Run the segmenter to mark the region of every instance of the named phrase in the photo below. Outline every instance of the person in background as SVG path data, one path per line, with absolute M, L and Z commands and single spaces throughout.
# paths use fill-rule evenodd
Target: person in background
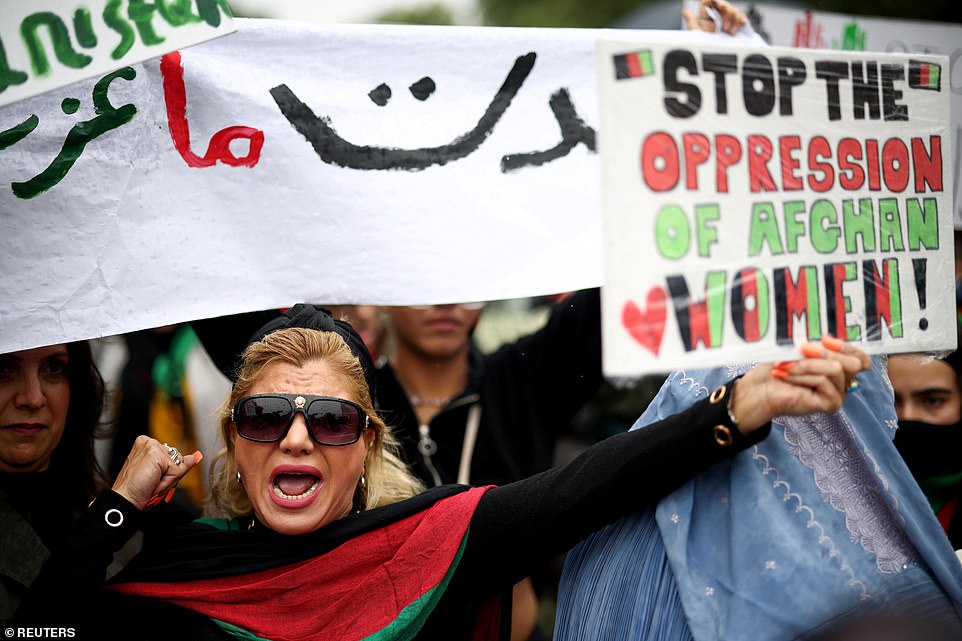
M 920 354 L 889 355 L 888 374 L 893 388 L 899 427 L 895 435 L 894 443 L 930 503 L 955 550 L 962 550 L 962 510 L 958 504 L 962 495 L 962 380 L 960 376 L 962 357 L 957 350 L 941 358 Z
M 104 478 L 94 456 L 93 444 L 104 401 L 104 387 L 87 342 L 75 342 L 0 354 L 0 620 L 8 620 L 52 553 L 63 549 L 72 523 L 104 484 Z
M 962 416 L 962 392 L 959 379 L 962 357 L 957 350 L 942 357 L 920 354 L 904 354 L 890 355 L 888 361 L 888 373 L 893 386 L 896 411 L 900 420 L 922 422 L 935 425 L 957 424 Z
M 551 464 L 555 438 L 567 426 L 572 415 L 595 393 L 601 381 L 599 290 L 579 291 L 554 308 L 545 326 L 486 355 L 472 343 L 471 334 L 480 317 L 483 304 L 470 304 L 387 308 L 394 348 L 391 357 L 377 369 L 378 403 L 398 437 L 415 472 L 429 487 L 454 482 L 478 485 L 507 483 L 547 469 Z
M 214 500 L 225 518 L 201 520 L 153 540 L 108 590 L 98 591 L 104 559 L 129 536 L 151 498 L 165 493 L 199 461 L 200 453 L 184 455 L 145 436 L 139 437 L 112 490 L 101 493 L 77 526 L 72 551 L 49 562 L 16 621 L 50 620 L 49 603 L 59 603 L 81 632 L 94 631 L 98 638 L 169 638 L 173 629 L 183 638 L 341 639 L 384 638 L 427 639 L 507 639 L 511 615 L 510 587 L 535 565 L 567 548 L 606 522 L 651 503 L 689 477 L 766 438 L 771 417 L 834 410 L 842 404 L 850 380 L 870 362 L 863 352 L 847 346 L 798 361 L 792 372 L 775 377 L 771 365 L 761 365 L 737 379 L 728 380 L 692 408 L 641 431 L 617 435 L 592 447 L 570 464 L 502 487 L 441 486 L 424 491 L 397 455 L 391 432 L 375 411 L 370 392 L 374 379 L 373 363 L 356 331 L 313 306 L 299 304 L 252 335 L 222 414 L 222 430 L 227 446 Z
M 387 328 L 387 319 L 379 307 L 372 305 L 333 305 L 327 307 L 334 318 L 346 320 L 353 326 L 364 342 L 376 364 L 380 359 L 386 358 L 390 351 L 390 343 Z

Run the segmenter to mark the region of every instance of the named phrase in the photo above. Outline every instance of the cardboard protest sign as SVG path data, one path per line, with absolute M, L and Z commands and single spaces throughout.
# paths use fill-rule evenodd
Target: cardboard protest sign
M 736 2 L 746 13 L 756 31 L 771 45 L 806 48 L 915 54 L 936 54 L 949 56 L 949 65 L 941 70 L 943 84 L 950 97 L 952 147 L 956 150 L 962 148 L 962 25 L 937 22 L 850 15 L 793 8 L 760 2 Z M 954 227 L 962 230 L 962 157 L 956 152 L 951 161 L 951 192 L 954 196 Z M 685 0 L 685 6 L 698 6 L 694 0 Z
M 82 80 L 103 75 L 114 70 L 234 31 L 228 0 L 178 0 L 166 2 L 147 2 L 143 0 L 98 0 L 82 3 L 71 0 L 0 0 L 0 106 Z
M 593 45 L 601 31 L 584 30 L 302 25 L 288 22 L 238 20 L 236 33 L 0 109 L 0 351 L 125 332 L 191 319 L 306 303 L 421 304 L 488 300 L 554 293 L 602 284 L 600 162 L 595 143 L 598 109 Z M 703 34 L 635 32 L 651 39 L 709 38 Z
M 849 53 L 772 48 L 727 50 L 716 48 L 602 41 L 597 48 L 602 107 L 599 143 L 603 162 L 606 266 L 603 306 L 605 371 L 610 375 L 628 375 L 677 367 L 707 366 L 797 357 L 793 345 L 829 334 L 858 343 L 871 353 L 948 349 L 955 347 L 955 311 L 950 170 L 951 149 L 945 57 Z

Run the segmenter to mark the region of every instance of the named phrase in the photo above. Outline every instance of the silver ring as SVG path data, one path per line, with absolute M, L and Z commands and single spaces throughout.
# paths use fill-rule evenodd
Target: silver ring
M 182 464 L 183 460 L 181 455 L 179 451 L 176 447 L 170 446 L 166 443 L 163 443 L 163 446 L 168 450 L 168 455 L 173 462 L 178 466 Z

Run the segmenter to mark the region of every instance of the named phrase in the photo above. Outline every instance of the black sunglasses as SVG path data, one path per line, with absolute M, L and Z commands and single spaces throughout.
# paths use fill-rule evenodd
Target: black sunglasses
M 317 444 L 333 446 L 349 445 L 358 441 L 362 432 L 368 427 L 369 418 L 358 403 L 333 397 L 293 394 L 259 394 L 241 398 L 234 406 L 231 416 L 239 435 L 248 440 L 259 442 L 278 442 L 284 438 L 293 422 L 295 414 L 300 413 L 304 416 L 310 436 Z

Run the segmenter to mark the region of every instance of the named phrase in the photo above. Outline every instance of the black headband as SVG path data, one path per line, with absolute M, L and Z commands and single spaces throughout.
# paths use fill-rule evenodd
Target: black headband
M 267 335 L 277 330 L 296 327 L 325 332 L 335 332 L 343 338 L 352 353 L 359 360 L 373 402 L 376 397 L 376 385 L 375 370 L 372 358 L 365 344 L 359 335 L 347 321 L 334 319 L 328 310 L 316 305 L 298 303 L 265 324 L 251 336 L 247 343 L 248 346 L 263 339 Z

